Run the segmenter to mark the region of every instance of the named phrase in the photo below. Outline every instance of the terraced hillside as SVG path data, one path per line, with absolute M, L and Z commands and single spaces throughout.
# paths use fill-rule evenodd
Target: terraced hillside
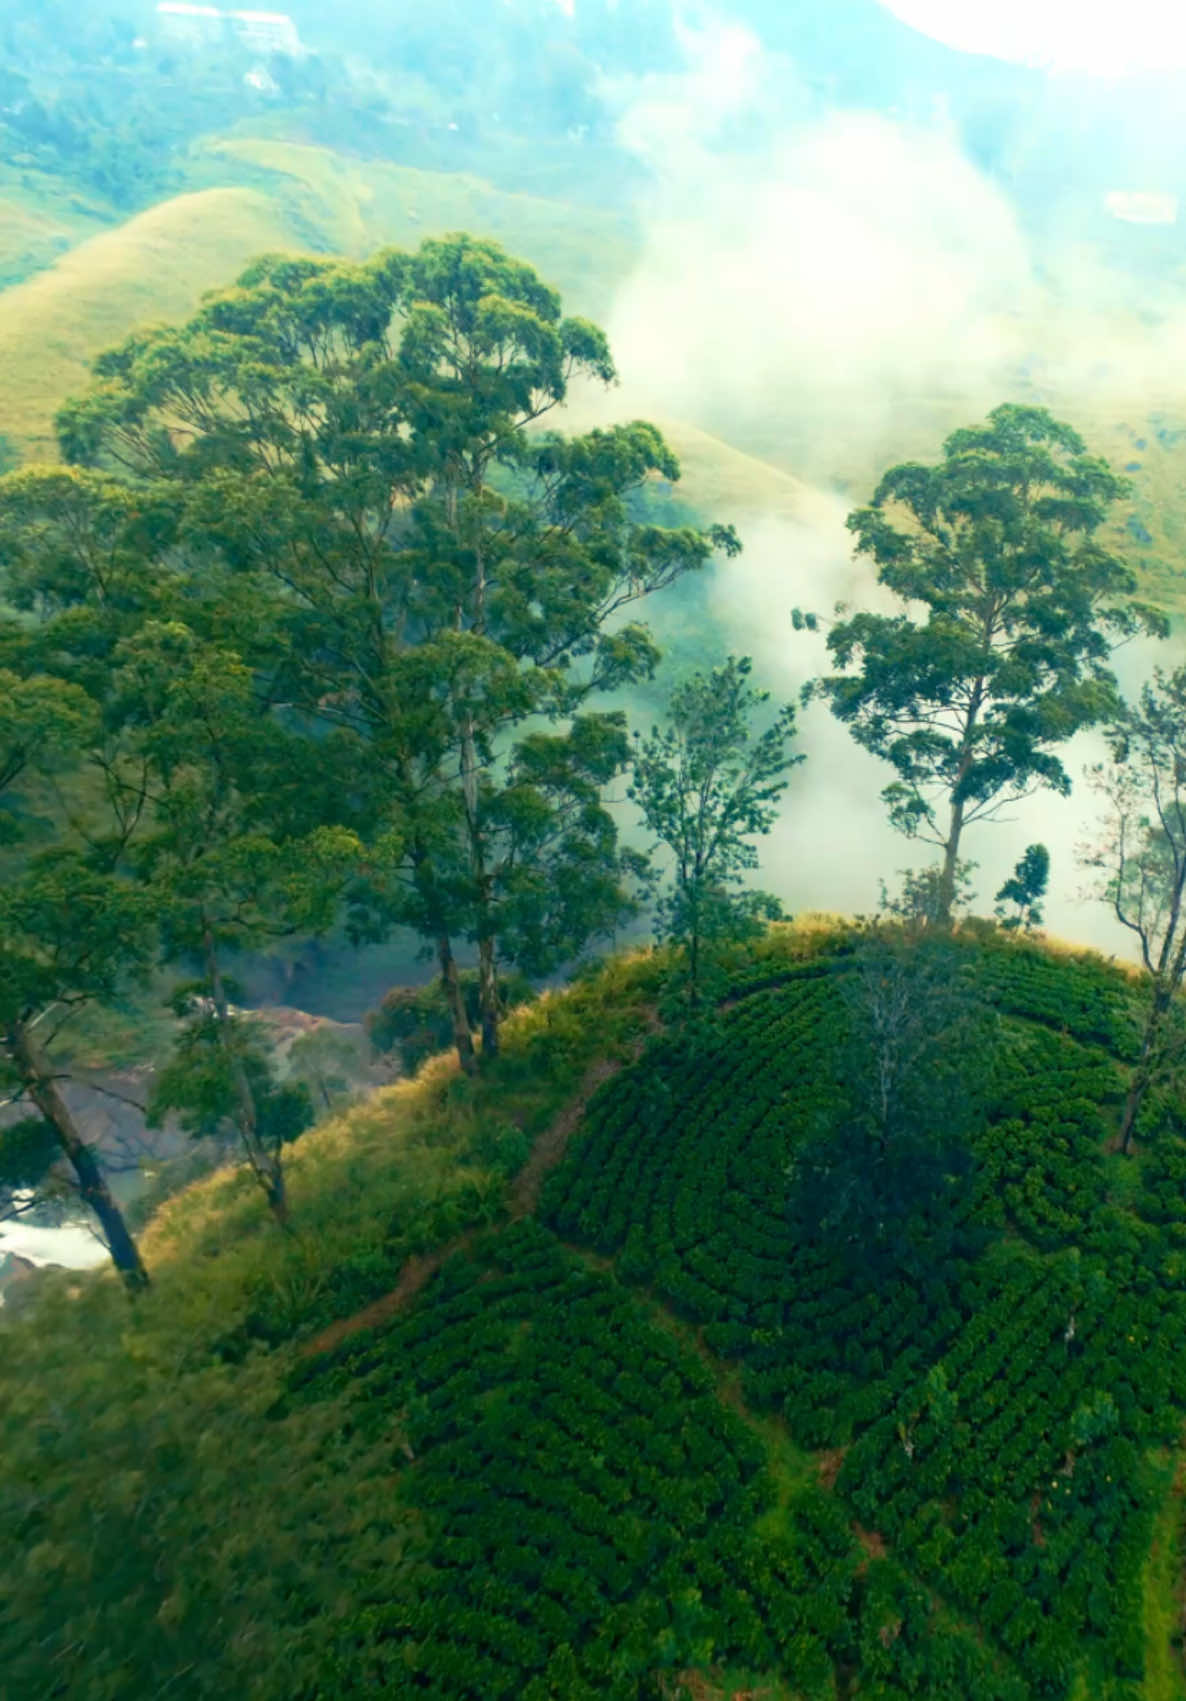
M 958 939 L 956 979 L 977 1016 L 976 1113 L 892 1237 L 859 1242 L 793 1209 L 796 1169 L 843 1136 L 860 934 L 836 928 L 777 931 L 734 961 L 732 991 L 711 1022 L 664 1030 L 653 1013 L 662 960 L 627 960 L 508 1023 L 506 1055 L 475 1087 L 442 1063 L 302 1140 L 291 1162 L 295 1237 L 273 1238 L 246 1180 L 226 1175 L 182 1195 L 145 1240 L 156 1287 L 130 1319 L 112 1282 L 49 1283 L 41 1312 L 12 1328 L 0 1377 L 0 1516 L 22 1555 L 0 1630 L 0 1666 L 26 1697 L 146 1694 L 338 1697 L 379 1693 L 459 1700 L 762 1696 L 774 1701 L 966 1701 L 1182 1701 L 1181 1437 L 1186 1411 L 1186 1127 L 1171 1098 L 1157 1105 L 1133 1160 L 1111 1150 L 1132 1047 L 1132 981 L 1113 966 L 980 931 Z M 35 1338 L 43 1359 L 34 1385 L 16 1371 Z

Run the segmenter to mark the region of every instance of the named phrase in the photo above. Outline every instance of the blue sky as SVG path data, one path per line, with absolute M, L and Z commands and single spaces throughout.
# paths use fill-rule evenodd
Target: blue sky
M 925 33 L 959 48 L 1055 69 L 1113 76 L 1146 69 L 1186 68 L 1186 7 L 1181 0 L 1108 0 L 881 0 L 888 10 Z

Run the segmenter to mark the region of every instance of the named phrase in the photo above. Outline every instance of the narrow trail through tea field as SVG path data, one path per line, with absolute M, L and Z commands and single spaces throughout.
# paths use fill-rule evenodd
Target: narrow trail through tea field
M 640 1040 L 633 1055 L 623 1060 L 601 1058 L 588 1067 L 577 1095 L 558 1113 L 536 1139 L 527 1160 L 510 1185 L 508 1193 L 508 1218 L 512 1224 L 534 1214 L 545 1178 L 562 1162 L 571 1136 L 580 1123 L 589 1100 L 600 1086 L 637 1058 L 644 1042 Z M 310 1357 L 329 1352 L 359 1332 L 382 1325 L 406 1308 L 432 1277 L 451 1257 L 468 1249 L 478 1231 L 468 1230 L 427 1254 L 410 1256 L 393 1288 L 353 1314 L 336 1320 L 300 1346 L 300 1357 Z

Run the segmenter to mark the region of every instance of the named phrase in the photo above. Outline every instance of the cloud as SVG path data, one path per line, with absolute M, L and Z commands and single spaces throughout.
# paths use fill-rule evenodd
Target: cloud
M 768 59 L 747 32 L 723 27 L 687 40 L 695 59 L 687 77 L 644 79 L 620 121 L 621 138 L 652 168 L 656 190 L 644 213 L 648 239 L 644 258 L 615 303 L 609 330 L 620 366 L 639 395 L 807 475 L 833 482 L 871 464 L 895 437 L 894 421 L 906 401 L 915 412 L 946 414 L 955 394 L 991 402 L 1021 351 L 1021 326 L 1038 296 L 1025 243 L 1007 199 L 966 161 L 949 130 L 908 127 L 876 115 L 842 111 L 816 116 L 785 65 Z M 761 144 L 737 148 L 726 145 L 729 119 L 751 104 L 765 121 Z M 772 90 L 791 89 L 791 115 L 779 129 L 770 124 Z
M 989 7 L 980 0 L 881 0 L 887 9 L 917 29 L 959 49 L 1066 71 L 1082 71 L 1111 78 L 1139 69 L 1161 70 L 1186 64 L 1186 19 L 1164 0 L 1133 0 L 1122 10 L 1111 0 L 997 0 Z
M 866 564 L 854 561 L 843 518 L 886 466 L 911 456 L 934 457 L 951 427 L 979 418 L 1005 397 L 1045 400 L 1052 394 L 1106 410 L 1160 382 L 1186 352 L 1186 314 L 1174 303 L 1152 331 L 1129 303 L 1133 288 L 1090 249 L 1066 250 L 1060 266 L 1037 265 L 1009 197 L 968 160 L 941 112 L 928 127 L 874 114 L 828 110 L 745 30 L 721 23 L 686 37 L 689 72 L 616 85 L 621 137 L 653 170 L 645 253 L 615 302 L 608 329 L 623 382 L 613 410 L 687 421 L 797 476 L 799 499 L 774 502 L 737 474 L 718 509 L 741 530 L 745 554 L 713 576 L 710 605 L 713 642 L 753 656 L 762 682 L 786 699 L 827 663 L 821 640 L 791 630 L 792 605 L 828 612 L 838 600 L 876 607 L 883 597 Z M 933 850 L 892 833 L 878 794 L 891 775 L 816 703 L 801 715 L 801 745 L 810 759 L 794 773 L 781 818 L 763 853 L 762 880 L 795 909 L 873 910 L 881 878 L 934 860 Z M 993 895 L 1029 842 L 1041 840 L 1052 850 L 1051 930 L 1128 955 L 1128 940 L 1099 905 L 1085 901 L 1075 849 L 1090 833 L 1097 806 L 1078 776 L 1104 750 L 1098 737 L 1083 735 L 1063 755 L 1076 787 L 1070 800 L 1043 793 L 1018 805 L 1011 821 L 977 827 L 967 835 L 966 855 L 979 863 L 977 911 L 991 913 Z M 1158 657 L 1150 646 L 1125 652 L 1120 669 L 1134 684 Z
M 776 893 L 790 910 L 872 914 L 878 906 L 881 881 L 895 891 L 903 869 L 928 866 L 939 854 L 928 844 L 908 841 L 890 827 L 879 794 L 892 775 L 888 765 L 861 749 L 823 703 L 815 702 L 799 712 L 799 748 L 809 759 L 793 771 L 779 820 L 762 848 L 761 884 Z M 824 609 L 839 598 L 872 609 L 892 606 L 863 563 L 853 561 L 843 526 L 844 505 L 834 499 L 830 522 L 815 508 L 809 522 L 754 518 L 743 525 L 745 553 L 714 576 L 711 603 L 714 631 L 727 648 L 754 656 L 756 675 L 778 701 L 797 700 L 802 685 L 829 667 L 823 637 L 793 630 L 788 613 L 793 602 Z M 1038 792 L 998 820 L 969 830 L 963 854 L 975 864 L 973 913 L 991 915 L 994 895 L 1030 842 L 1044 842 L 1051 853 L 1051 892 L 1045 908 L 1050 932 L 1126 958 L 1133 956 L 1131 938 L 1091 895 L 1077 859 L 1080 846 L 1095 835 L 1098 804 L 1082 778 L 1084 768 L 1106 756 L 1102 735 L 1089 733 L 1078 736 L 1061 754 L 1075 787 L 1070 798 Z M 1153 641 L 1130 645 L 1116 659 L 1122 690 L 1133 691 L 1162 657 Z

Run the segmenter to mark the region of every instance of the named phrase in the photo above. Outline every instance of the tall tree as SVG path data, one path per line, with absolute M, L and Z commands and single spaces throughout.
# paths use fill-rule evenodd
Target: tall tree
M 1186 667 L 1168 674 L 1159 668 L 1111 731 L 1112 761 L 1092 769 L 1092 781 L 1108 805 L 1102 839 L 1084 853 L 1084 861 L 1101 876 L 1101 893 L 1119 922 L 1137 938 L 1144 967 L 1149 977 L 1147 1005 L 1138 1059 L 1132 1074 L 1122 1116 L 1120 1138 L 1123 1151 L 1130 1151 L 1142 1103 L 1172 1057 L 1170 1015 L 1186 974 Z
M 122 874 L 118 863 L 135 824 L 111 809 L 104 776 L 110 749 L 100 698 L 112 646 L 131 621 L 146 579 L 145 548 L 132 546 L 129 533 L 143 522 L 132 495 L 93 475 L 57 469 L 12 474 L 0 480 L 0 567 L 5 601 L 22 615 L 0 622 L 0 916 L 0 1073 L 13 1100 L 30 1105 L 31 1115 L 0 1133 L 0 1186 L 11 1203 L 14 1189 L 29 1190 L 66 1168 L 99 1227 L 116 1266 L 132 1290 L 148 1281 L 139 1254 L 105 1177 L 99 1156 L 84 1137 L 61 1089 L 63 1036 L 82 1010 L 116 1000 L 153 964 L 156 914 L 149 894 Z
M 53 1061 L 53 1044 L 67 1022 L 88 1005 L 114 1001 L 131 976 L 142 975 L 152 962 L 152 916 L 143 891 L 134 883 L 95 869 L 80 856 L 62 850 L 35 856 L 21 875 L 0 889 L 0 1068 L 8 1086 L 37 1113 L 20 1128 L 19 1153 L 26 1158 L 35 1146 L 43 1163 L 52 1155 L 67 1160 L 81 1198 L 94 1215 L 115 1266 L 132 1292 L 146 1286 L 148 1278 L 137 1248 L 105 1178 L 98 1157 L 81 1132 L 60 1089 L 61 1069 Z M 40 1178 L 26 1172 L 18 1178 L 27 1185 Z M 7 1131 L 0 1135 L 0 1155 L 8 1144 Z
M 80 1130 L 61 1091 L 62 1070 L 52 1044 L 69 1021 L 89 1005 L 113 1001 L 131 976 L 144 972 L 152 958 L 155 919 L 144 893 L 115 874 L 109 855 L 95 856 L 73 828 L 58 787 L 87 768 L 102 739 L 101 708 L 80 683 L 47 671 L 43 628 L 7 620 L 0 628 L 0 651 L 8 665 L 0 668 L 0 1074 L 12 1100 L 32 1106 L 32 1115 L 0 1132 L 0 1185 L 7 1194 L 39 1184 L 64 1158 L 82 1199 L 96 1217 L 113 1261 L 131 1290 L 145 1286 L 147 1275 L 96 1154 Z M 18 601 L 23 586 L 8 560 L 7 593 Z M 47 545 L 50 575 L 61 568 Z M 119 823 L 105 836 L 120 840 Z
M 790 769 L 804 759 L 788 751 L 796 727 L 794 706 L 780 706 L 764 728 L 755 726 L 771 695 L 750 685 L 751 660 L 732 656 L 720 668 L 693 676 L 671 695 L 668 728 L 654 727 L 646 739 L 637 734 L 630 797 L 639 806 L 645 826 L 672 857 L 672 882 L 658 909 L 657 922 L 662 935 L 684 947 L 690 999 L 695 1006 L 701 999 L 705 951 L 715 942 L 742 934 L 761 918 L 779 915 L 778 901 L 743 887 L 744 876 L 759 865 L 753 839 L 771 830 Z
M 345 825 L 326 823 L 324 786 L 309 772 L 325 755 L 309 739 L 281 728 L 261 710 L 250 670 L 233 650 L 201 639 L 183 623 L 147 621 L 117 647 L 107 718 L 120 726 L 129 760 L 109 773 L 113 789 L 130 795 L 124 813 L 135 813 L 141 826 L 126 859 L 154 893 L 161 910 L 165 962 L 198 968 L 197 976 L 174 993 L 176 1012 L 186 1019 L 173 1058 L 163 1071 L 150 1109 L 154 1120 L 173 1110 L 199 1135 L 231 1124 L 272 1213 L 282 1225 L 289 1216 L 282 1157 L 285 1141 L 295 1133 L 296 1100 L 274 1078 L 252 1021 L 233 1010 L 225 962 L 227 952 L 283 933 L 322 931 L 331 924 L 360 860 L 360 842 Z M 338 786 L 348 792 L 348 774 L 341 774 Z
M 497 1045 L 499 933 L 508 909 L 500 863 L 511 805 L 504 792 L 520 785 L 524 762 L 514 755 L 516 730 L 533 717 L 570 722 L 594 692 L 647 674 L 657 654 L 644 629 L 623 621 L 622 610 L 738 544 L 728 529 L 660 528 L 634 515 L 631 497 L 653 475 L 676 479 L 678 466 L 655 428 L 638 422 L 568 440 L 538 429 L 575 377 L 610 382 L 614 371 L 603 334 L 581 320 L 562 317 L 558 296 L 494 244 L 456 236 L 358 265 L 265 257 L 184 327 L 141 333 L 97 363 L 98 383 L 59 419 L 65 454 L 175 487 L 190 555 L 251 584 L 262 636 L 248 659 L 272 699 L 359 740 L 386 792 L 390 818 L 376 832 L 398 828 L 405 851 L 400 879 L 370 892 L 374 924 L 408 923 L 433 945 L 450 1005 L 459 1059 L 472 1069 L 476 1055 L 455 959 L 459 939 L 477 949 L 486 1049 Z M 589 739 L 573 725 L 555 736 L 574 740 L 565 759 L 574 773 Z M 572 906 L 562 916 L 566 950 L 580 947 Z M 527 841 L 519 834 L 514 865 L 521 880 Z
M 953 432 L 937 465 L 904 464 L 887 471 L 869 504 L 848 517 L 860 553 L 876 563 L 879 581 L 903 606 L 897 615 L 860 612 L 831 625 L 826 644 L 839 672 L 813 684 L 861 744 L 893 765 L 897 776 L 882 792 L 895 827 L 942 849 L 938 920 L 949 925 L 963 831 L 1044 786 L 1066 795 L 1071 783 L 1056 750 L 1079 730 L 1109 717 L 1118 701 L 1107 661 L 1114 644 L 1140 630 L 1165 634 L 1164 617 L 1133 599 L 1135 580 L 1129 568 L 1099 540 L 1099 531 L 1128 485 L 1086 450 L 1079 434 L 1041 408 L 1004 404 L 984 424 Z

